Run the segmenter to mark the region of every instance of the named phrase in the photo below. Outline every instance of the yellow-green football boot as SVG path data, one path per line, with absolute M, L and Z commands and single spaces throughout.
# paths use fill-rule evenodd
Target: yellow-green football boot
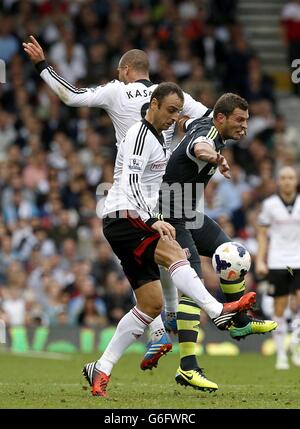
M 246 326 L 242 327 L 238 327 L 232 326 L 228 329 L 231 337 L 237 340 L 244 339 L 246 336 L 254 334 L 264 334 L 272 331 L 276 329 L 277 328 L 277 324 L 276 322 L 271 320 L 267 320 L 251 319 L 251 320 Z
M 190 386 L 197 390 L 208 391 L 210 392 L 218 390 L 218 385 L 215 383 L 207 379 L 204 374 L 202 368 L 197 368 L 190 370 L 183 371 L 180 366 L 177 370 L 175 378 L 176 382 L 184 386 Z

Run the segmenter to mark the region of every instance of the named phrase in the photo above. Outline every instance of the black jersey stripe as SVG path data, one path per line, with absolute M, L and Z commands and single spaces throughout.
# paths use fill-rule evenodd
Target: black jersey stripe
M 137 149 L 139 141 L 141 134 L 143 131 L 145 127 L 142 123 L 142 125 L 139 130 L 138 134 L 136 138 L 133 154 L 136 155 L 137 153 Z
M 69 82 L 65 80 L 62 76 L 58 75 L 54 69 L 50 66 L 46 68 L 50 70 L 51 75 L 67 87 L 72 91 L 78 93 L 82 93 L 87 92 L 87 88 L 78 88 L 73 85 Z
M 148 212 L 150 216 L 150 210 L 146 203 L 144 199 L 141 191 L 139 187 L 138 178 L 139 177 L 135 174 L 130 174 L 129 177 L 129 182 L 133 196 L 135 200 L 138 207 Z
M 151 211 L 145 200 L 144 196 L 140 187 L 139 179 L 137 174 L 134 174 L 133 181 L 135 188 L 137 197 L 138 197 L 142 205 L 142 206 L 148 213 L 150 216 Z
M 144 198 L 144 196 L 140 187 L 140 184 L 138 179 L 138 175 L 136 173 L 134 179 L 134 180 L 138 194 L 141 199 L 144 203 L 145 208 L 146 207 L 149 214 L 151 213 L 151 210 L 147 204 Z
M 62 77 L 57 74 L 51 66 L 50 65 L 47 69 L 52 77 L 56 80 L 66 88 L 72 92 L 78 94 L 87 92 L 87 89 L 81 88 L 77 88 L 72 85 L 68 82 L 63 79 Z
M 214 109 L 207 109 L 203 116 L 201 117 L 208 117 L 213 110 Z
M 145 125 L 141 133 L 137 142 L 137 148 L 135 154 L 140 156 L 142 153 L 144 145 L 145 138 L 147 133 L 148 129 Z
M 133 181 L 133 174 L 129 174 L 129 183 L 132 193 L 137 205 L 138 205 L 139 208 L 142 208 L 140 204 L 136 195 Z
M 139 207 L 147 211 L 149 214 L 150 216 L 151 211 L 147 204 L 146 203 L 143 195 L 139 185 L 138 176 L 137 174 L 130 174 L 129 181 L 133 195 Z

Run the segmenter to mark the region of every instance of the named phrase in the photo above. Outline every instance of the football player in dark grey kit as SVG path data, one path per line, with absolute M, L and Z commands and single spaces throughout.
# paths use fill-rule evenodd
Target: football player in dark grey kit
M 217 169 L 227 178 L 230 179 L 230 168 L 221 151 L 225 146 L 228 139 L 239 140 L 246 134 L 248 115 L 248 102 L 236 94 L 226 93 L 219 98 L 214 108 L 213 118 L 188 119 L 183 117 L 180 124 L 186 133 L 183 139 L 173 152 L 168 163 L 164 177 L 160 197 L 160 212 L 164 214 L 164 219 L 176 228 L 176 238 L 182 248 L 187 249 L 190 256 L 189 261 L 201 279 L 201 269 L 199 255 L 212 257 L 218 246 L 231 240 L 216 222 L 202 213 L 197 213 L 196 208 L 198 201 L 197 192 L 205 187 Z M 200 315 L 200 308 L 189 298 L 183 295 L 179 302 L 177 314 L 177 324 L 181 362 L 176 375 L 176 381 L 181 384 L 189 385 L 197 389 L 201 388 L 201 379 L 204 375 L 198 366 L 196 355 L 196 342 L 199 329 Z M 271 331 L 277 327 L 276 321 L 259 321 L 251 318 L 245 313 L 240 313 L 234 317 L 234 325 L 228 329 L 232 338 L 239 339 L 251 334 L 259 334 Z M 245 292 L 245 282 L 243 272 L 241 276 L 237 281 L 225 281 L 221 279 L 220 286 L 225 296 L 227 302 L 239 299 Z M 174 185 L 181 185 L 180 195 L 170 192 L 165 205 L 164 202 L 164 191 Z

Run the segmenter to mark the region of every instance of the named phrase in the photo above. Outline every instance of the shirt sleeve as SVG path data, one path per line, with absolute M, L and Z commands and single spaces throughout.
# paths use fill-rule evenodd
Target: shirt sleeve
M 209 144 L 215 151 L 215 144 L 214 140 L 205 136 L 199 136 L 193 140 L 189 143 L 187 148 L 187 152 L 194 156 L 195 156 L 194 151 L 194 146 L 198 143 L 204 143 Z M 185 131 L 187 131 L 192 127 L 194 122 L 197 121 L 198 117 L 197 119 L 190 119 L 186 121 L 184 125 Z
M 128 199 L 137 209 L 145 211 L 148 214 L 147 219 L 153 215 L 151 210 L 147 203 L 146 193 L 147 189 L 143 186 L 142 177 L 152 152 L 151 142 L 147 142 L 147 137 L 150 133 L 145 133 L 145 127 L 143 126 L 130 128 L 125 137 L 122 143 L 124 148 L 123 169 L 121 183 L 122 190 L 126 193 Z
M 209 144 L 215 151 L 215 144 L 213 140 L 208 138 L 205 136 L 199 136 L 194 140 L 190 142 L 187 148 L 188 153 L 189 153 L 193 156 L 195 156 L 195 152 L 194 149 L 196 144 L 198 143 L 202 143 Z
M 122 83 L 116 80 L 94 88 L 78 88 L 74 86 L 59 75 L 55 71 L 52 67 L 48 65 L 46 61 L 43 61 L 35 65 L 41 77 L 60 99 L 65 104 L 69 106 L 76 107 L 84 106 L 91 107 L 100 107 L 108 111 L 109 107 L 116 98 L 117 93 Z
M 267 201 L 263 201 L 261 210 L 258 216 L 257 220 L 257 224 L 260 226 L 270 226 L 272 221 L 268 203 Z

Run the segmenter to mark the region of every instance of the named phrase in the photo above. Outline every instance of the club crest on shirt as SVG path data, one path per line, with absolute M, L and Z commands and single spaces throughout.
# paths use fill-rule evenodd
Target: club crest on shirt
M 143 164 L 143 160 L 134 157 L 130 157 L 132 158 L 129 158 L 129 164 L 128 166 L 131 171 L 138 172 L 142 171 Z

